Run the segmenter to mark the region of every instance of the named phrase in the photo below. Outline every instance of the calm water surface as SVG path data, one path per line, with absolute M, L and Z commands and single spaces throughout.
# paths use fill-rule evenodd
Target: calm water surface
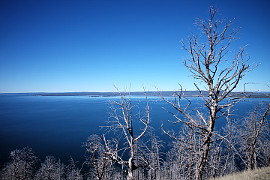
M 12 150 L 28 146 L 32 148 L 37 156 L 42 159 L 47 155 L 51 155 L 66 161 L 71 157 L 81 162 L 84 160 L 85 149 L 82 147 L 82 143 L 85 142 L 88 136 L 95 133 L 100 134 L 105 130 L 99 127 L 105 125 L 108 120 L 110 109 L 110 104 L 112 100 L 117 100 L 117 97 L 99 97 L 77 96 L 32 96 L 10 95 L 0 95 L 0 165 L 6 162 L 10 152 Z M 160 128 L 161 122 L 172 118 L 168 114 L 162 107 L 170 108 L 158 98 L 154 97 L 150 98 L 151 114 L 151 124 L 156 129 L 156 133 L 160 135 Z M 249 99 L 238 104 L 236 108 L 241 115 L 243 115 L 258 103 L 265 101 L 270 102 L 269 99 Z M 193 103 L 191 108 L 197 107 L 203 104 L 203 100 L 196 98 L 191 98 Z M 134 104 L 139 107 L 143 105 L 144 98 L 133 98 Z M 169 138 L 162 135 L 166 142 Z M 222 119 L 217 126 L 222 126 Z M 168 123 L 167 128 L 172 127 Z

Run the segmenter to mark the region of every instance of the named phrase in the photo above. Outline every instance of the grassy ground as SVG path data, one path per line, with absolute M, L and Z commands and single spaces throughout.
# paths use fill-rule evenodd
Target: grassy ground
M 246 171 L 230 175 L 225 176 L 223 177 L 211 179 L 209 180 L 270 180 L 270 167 L 266 167 L 264 168 L 258 169 L 251 171 Z

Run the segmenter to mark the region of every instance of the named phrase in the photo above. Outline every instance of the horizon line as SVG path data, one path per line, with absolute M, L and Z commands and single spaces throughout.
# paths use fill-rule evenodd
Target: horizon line
M 0 92 L 0 94 L 32 94 L 45 93 L 49 94 L 56 93 L 136 93 L 153 92 L 181 92 L 181 90 L 147 90 L 145 91 L 47 91 L 49 92 L 44 91 L 28 92 Z M 270 93 L 270 91 L 237 91 L 233 91 L 233 93 Z M 182 92 L 197 92 L 200 90 L 182 90 Z M 207 92 L 207 90 L 201 90 L 201 92 Z

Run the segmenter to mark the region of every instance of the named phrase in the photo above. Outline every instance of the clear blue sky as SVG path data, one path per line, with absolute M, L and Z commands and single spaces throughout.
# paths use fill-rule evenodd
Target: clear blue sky
M 194 90 L 193 80 L 186 68 L 182 65 L 182 61 L 186 54 L 181 47 L 180 41 L 188 37 L 195 29 L 194 22 L 196 18 L 207 18 L 210 5 L 220 9 L 221 18 L 234 19 L 234 27 L 242 27 L 238 35 L 239 39 L 236 43 L 235 47 L 247 46 L 247 53 L 251 56 L 250 63 L 261 64 L 243 79 L 243 83 L 252 82 L 247 86 L 247 90 L 264 91 L 270 91 L 270 59 L 270 32 L 270 5 L 270 1 L 262 0 L 135 0 L 19 0 L 0 0 L 0 92 L 46 92 L 81 91 L 115 91 L 113 84 L 121 89 L 132 87 L 131 91 L 142 91 L 144 86 L 147 90 L 155 90 L 155 86 L 161 90 L 178 90 L 178 82 L 187 90 Z M 240 84 L 238 90 L 243 90 L 243 84 Z

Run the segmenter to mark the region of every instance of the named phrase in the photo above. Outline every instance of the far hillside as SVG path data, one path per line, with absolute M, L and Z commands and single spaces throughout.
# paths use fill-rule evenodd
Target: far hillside
M 100 97 L 108 97 L 119 96 L 119 92 L 38 92 L 34 93 L 2 93 L 2 95 L 24 95 L 43 96 L 79 96 Z M 158 96 L 156 97 L 165 96 L 176 96 L 181 93 L 183 96 L 188 97 L 195 97 L 206 96 L 208 95 L 208 91 L 200 91 L 202 92 L 196 91 L 148 91 L 144 92 L 121 92 L 120 94 L 124 95 L 139 96 L 146 96 L 144 95 L 151 96 Z M 244 92 L 246 93 L 240 92 L 234 92 L 230 94 L 234 97 L 238 97 L 257 98 L 270 98 L 270 92 Z

